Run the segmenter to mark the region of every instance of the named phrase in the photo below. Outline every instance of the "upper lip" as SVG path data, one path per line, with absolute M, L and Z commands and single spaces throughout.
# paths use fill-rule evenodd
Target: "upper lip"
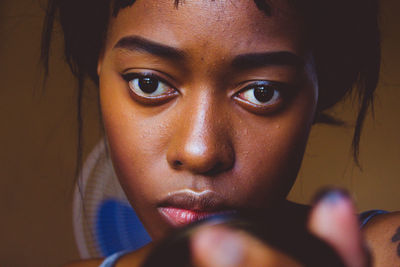
M 190 210 L 197 211 L 214 212 L 216 211 L 227 210 L 229 209 L 224 200 L 219 194 L 213 191 L 209 190 L 198 192 L 187 189 L 181 190 L 169 193 L 160 203 L 158 206 L 161 207 L 171 207 Z

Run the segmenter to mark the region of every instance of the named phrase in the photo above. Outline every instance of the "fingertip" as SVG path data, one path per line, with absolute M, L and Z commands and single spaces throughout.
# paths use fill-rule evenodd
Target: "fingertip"
M 193 235 L 191 245 L 194 261 L 196 266 L 206 266 L 211 267 L 215 266 L 226 267 L 230 267 L 239 266 L 243 259 L 244 248 L 240 238 L 233 230 L 221 227 L 212 226 L 200 229 Z
M 365 266 L 366 257 L 366 253 L 363 245 L 361 233 L 359 229 L 359 222 L 355 206 L 350 196 L 346 191 L 339 189 L 335 189 L 326 191 L 318 196 L 314 202 L 314 206 L 310 215 L 308 227 L 311 232 L 332 246 L 346 262 L 348 266 Z
M 358 218 L 356 215 L 356 209 L 354 204 L 349 194 L 345 190 L 339 189 L 330 189 L 332 190 L 327 190 L 317 196 L 313 202 L 313 208 L 310 215 L 309 226 L 311 227 L 310 231 L 316 228 L 320 231 L 327 231 L 333 225 L 344 227 L 345 228 L 339 228 L 343 230 L 347 229 L 358 230 Z

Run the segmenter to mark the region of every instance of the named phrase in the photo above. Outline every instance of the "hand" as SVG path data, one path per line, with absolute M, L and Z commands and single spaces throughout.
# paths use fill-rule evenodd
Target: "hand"
M 263 243 L 257 239 L 241 231 L 234 230 L 221 226 L 204 226 L 196 232 L 192 238 L 192 248 L 194 265 L 198 267 L 215 267 L 258 266 L 291 266 L 296 267 L 302 265 L 289 255 L 287 255 Z M 335 190 L 326 194 L 315 203 L 310 215 L 308 225 L 310 231 L 317 236 L 333 247 L 348 267 L 369 267 L 369 255 L 364 245 L 355 208 L 351 200 L 347 195 L 340 191 Z

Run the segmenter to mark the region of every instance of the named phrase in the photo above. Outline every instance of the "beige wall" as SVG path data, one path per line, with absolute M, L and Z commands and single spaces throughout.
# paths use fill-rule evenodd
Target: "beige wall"
M 71 193 L 73 186 L 73 176 L 76 133 L 75 128 L 74 81 L 62 61 L 59 46 L 59 39 L 53 54 L 51 75 L 45 92 L 41 94 L 41 81 L 38 60 L 41 24 L 43 11 L 37 0 L 0 0 L 0 138 L 1 142 L 0 163 L 0 266 L 55 266 L 78 257 L 73 238 L 71 219 Z M 378 90 L 375 120 L 368 120 L 361 144 L 362 172 L 354 166 L 349 151 L 351 139 L 351 129 L 318 126 L 313 130 L 299 179 L 291 195 L 291 199 L 306 203 L 318 188 L 326 184 L 345 186 L 353 192 L 360 209 L 381 208 L 391 210 L 400 209 L 400 133 L 400 29 L 400 19 L 397 14 L 400 9 L 400 2 L 396 0 L 383 0 L 382 20 L 383 30 L 383 56 L 382 81 Z M 99 138 L 95 94 L 88 92 L 88 114 L 86 122 L 86 138 L 88 151 Z M 335 109 L 335 113 L 351 121 L 355 117 L 349 110 L 350 102 Z
M 290 198 L 303 202 L 307 202 L 316 190 L 322 186 L 328 184 L 340 185 L 352 191 L 360 210 L 376 208 L 384 208 L 390 210 L 400 210 L 400 104 L 400 18 L 397 13 L 400 8 L 400 2 L 396 0 L 381 0 L 382 7 L 381 11 L 382 45 L 383 54 L 380 85 L 377 90 L 375 105 L 375 120 L 370 116 L 366 123 L 360 146 L 360 156 L 362 171 L 354 165 L 350 151 L 352 128 L 347 129 L 321 125 L 316 126 L 312 131 L 302 169 Z M 346 119 L 354 125 L 355 111 L 351 112 L 353 102 L 349 100 L 334 109 L 332 113 Z

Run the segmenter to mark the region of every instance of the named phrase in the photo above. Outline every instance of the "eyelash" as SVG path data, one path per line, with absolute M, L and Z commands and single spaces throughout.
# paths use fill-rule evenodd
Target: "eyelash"
M 293 90 L 290 85 L 285 83 L 272 81 L 250 81 L 249 80 L 250 84 L 246 86 L 237 93 L 234 96 L 238 104 L 246 109 L 247 109 L 254 113 L 259 114 L 264 114 L 269 113 L 275 111 L 280 108 L 288 97 L 288 91 Z M 267 104 L 260 103 L 260 104 L 252 102 L 240 97 L 242 95 L 249 92 L 252 89 L 258 89 L 256 88 L 272 89 L 273 93 L 272 98 L 266 101 Z M 253 92 L 253 98 L 256 98 L 254 90 Z
M 153 78 L 172 87 L 166 80 L 157 75 L 153 73 L 123 73 L 125 74 L 121 74 L 122 78 L 128 83 L 135 79 L 144 78 Z
M 127 82 L 129 89 L 130 95 L 136 100 L 142 103 L 150 105 L 159 105 L 168 102 L 171 98 L 175 97 L 178 93 L 177 89 L 172 86 L 164 79 L 152 73 L 124 73 L 126 74 L 121 74 L 122 78 Z M 154 92 L 147 93 L 139 88 L 140 92 L 134 89 L 137 88 L 131 88 L 140 83 L 139 79 L 152 79 L 157 82 L 157 86 Z M 169 88 L 168 89 L 167 92 L 159 95 L 151 95 L 160 90 L 158 88 L 161 84 Z M 132 81 L 134 83 L 132 86 Z M 139 81 L 134 82 L 135 80 Z
M 283 101 L 286 97 L 286 95 L 289 85 L 284 83 L 271 81 L 248 81 L 249 84 L 233 95 L 239 105 L 252 112 L 258 114 L 264 114 L 276 110 L 281 106 Z M 148 105 L 159 105 L 167 102 L 179 94 L 178 90 L 171 85 L 168 81 L 153 73 L 126 73 L 121 75 L 122 77 L 128 84 L 130 94 L 135 100 Z M 139 88 L 140 92 L 134 87 L 140 87 L 139 83 L 139 79 L 154 79 L 157 83 L 157 87 L 155 91 L 147 94 L 143 89 Z M 250 92 L 253 88 L 255 90 L 259 89 L 258 94 L 264 97 L 266 93 L 261 91 L 266 91 L 270 94 L 269 89 L 272 89 L 273 94 L 271 99 L 267 99 L 266 104 L 261 103 L 256 96 L 256 91 L 253 91 L 253 97 Z M 159 90 L 160 83 L 163 87 L 167 87 L 166 93 L 151 96 Z M 245 94 L 247 97 L 254 98 L 254 102 L 252 102 L 242 97 Z M 274 103 L 269 103 L 272 99 Z M 259 103 L 253 103 L 258 100 Z

